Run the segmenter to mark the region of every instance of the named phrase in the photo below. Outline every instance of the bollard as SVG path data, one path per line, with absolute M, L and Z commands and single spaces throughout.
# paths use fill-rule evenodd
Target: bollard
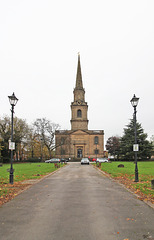
M 152 179 L 151 182 L 151 188 L 154 189 L 154 179 Z

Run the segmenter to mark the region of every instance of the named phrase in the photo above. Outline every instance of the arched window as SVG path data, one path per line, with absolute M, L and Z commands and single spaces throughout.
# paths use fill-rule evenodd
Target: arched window
M 65 153 L 65 151 L 62 147 L 61 149 L 61 155 L 64 155 Z
M 78 110 L 77 111 L 77 117 L 80 117 L 81 119 L 82 115 L 82 111 L 80 109 Z
M 98 144 L 99 143 L 99 139 L 98 136 L 95 136 L 94 139 L 94 144 Z
M 65 140 L 62 136 L 61 138 L 61 144 L 63 145 L 65 141 Z

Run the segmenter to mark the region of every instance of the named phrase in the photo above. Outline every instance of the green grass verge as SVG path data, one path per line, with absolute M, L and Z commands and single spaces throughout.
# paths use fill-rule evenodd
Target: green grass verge
M 103 170 L 109 173 L 114 177 L 117 177 L 121 175 L 122 174 L 128 174 L 130 179 L 134 178 L 135 166 L 134 162 L 113 162 L 111 163 L 102 163 L 101 166 L 102 170 Z M 138 170 L 141 182 L 142 180 L 146 180 L 148 176 L 149 177 L 154 178 L 154 162 L 138 162 Z M 119 163 L 124 165 L 124 168 L 118 168 Z
M 14 184 L 12 185 L 9 184 L 9 174 L 10 164 L 3 164 L 2 168 L 1 166 L 0 169 L 0 206 L 13 198 L 22 190 L 24 190 L 27 185 L 21 183 L 22 181 L 30 179 L 37 179 L 54 171 L 58 168 L 56 167 L 55 167 L 54 163 L 48 163 L 50 164 L 44 163 L 20 163 L 18 164 L 13 164 L 14 174 Z M 58 164 L 60 168 L 63 164 Z
M 20 164 L 13 164 L 14 172 L 14 182 L 17 182 L 22 181 L 28 179 L 34 179 L 41 178 L 41 176 L 46 175 L 54 171 L 55 171 L 55 167 L 53 163 L 22 163 Z M 1 166 L 0 169 L 0 184 L 8 184 L 9 182 L 9 172 L 6 170 L 10 169 L 10 164 L 3 164 L 2 168 Z
M 110 163 L 103 163 L 101 164 L 101 168 L 104 172 L 109 173 L 112 177 L 117 178 L 126 178 L 133 181 L 131 185 L 137 190 L 138 190 L 144 194 L 154 197 L 154 191 L 151 187 L 151 180 L 154 179 L 154 162 L 138 162 L 138 168 L 139 178 L 139 182 L 137 183 L 133 182 L 134 178 L 135 180 L 135 166 L 134 162 L 114 162 Z M 124 168 L 119 168 L 118 166 L 119 164 L 123 164 L 124 166 Z
M 48 163 L 50 164 L 44 163 L 22 163 L 18 164 L 13 164 L 14 172 L 14 184 L 12 185 L 9 184 L 9 174 L 8 170 L 10 169 L 10 164 L 5 164 L 1 167 L 0 168 L 0 206 L 13 198 L 22 190 L 24 190 L 27 185 L 21 183 L 22 181 L 30 179 L 37 179 L 52 172 L 56 170 L 58 168 L 53 164 L 55 163 Z M 65 164 L 58 164 L 59 167 L 63 166 Z

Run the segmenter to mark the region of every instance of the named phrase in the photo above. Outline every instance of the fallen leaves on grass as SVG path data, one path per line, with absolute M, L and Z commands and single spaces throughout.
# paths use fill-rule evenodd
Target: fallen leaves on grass
M 13 184 L 1 184 L 0 187 L 0 206 L 9 201 L 12 199 L 22 191 L 27 188 L 30 184 L 23 184 L 20 182 L 16 182 L 12 185 Z
M 141 191 L 140 187 L 139 183 L 140 185 L 140 181 L 137 186 L 140 188 L 136 189 L 136 184 L 138 184 L 134 182 L 134 180 L 128 178 L 126 174 L 125 176 L 114 177 L 114 179 L 119 181 L 119 182 L 123 184 L 129 189 L 136 194 L 137 194 L 138 199 L 142 200 L 143 201 L 152 202 L 150 203 L 154 204 L 154 197 L 150 194 L 145 194 Z M 147 180 L 146 182 L 142 182 L 141 185 L 148 182 Z M 149 189 L 151 190 L 150 187 Z M 148 190 L 148 187 L 147 188 Z

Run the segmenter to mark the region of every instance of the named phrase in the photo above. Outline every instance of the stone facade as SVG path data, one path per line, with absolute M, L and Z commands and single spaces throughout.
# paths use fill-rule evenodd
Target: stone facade
M 56 147 L 56 157 L 60 158 L 64 158 L 79 159 L 83 157 L 88 157 L 92 158 L 103 157 L 104 155 L 104 131 L 102 130 L 88 130 L 88 120 L 87 116 L 88 108 L 87 102 L 85 102 L 85 91 L 83 87 L 81 70 L 80 61 L 80 56 L 78 56 L 78 64 L 77 69 L 76 84 L 75 88 L 73 92 L 74 96 L 74 100 L 71 104 L 71 114 L 72 112 L 71 121 L 71 130 L 64 130 L 56 131 L 55 135 Z

